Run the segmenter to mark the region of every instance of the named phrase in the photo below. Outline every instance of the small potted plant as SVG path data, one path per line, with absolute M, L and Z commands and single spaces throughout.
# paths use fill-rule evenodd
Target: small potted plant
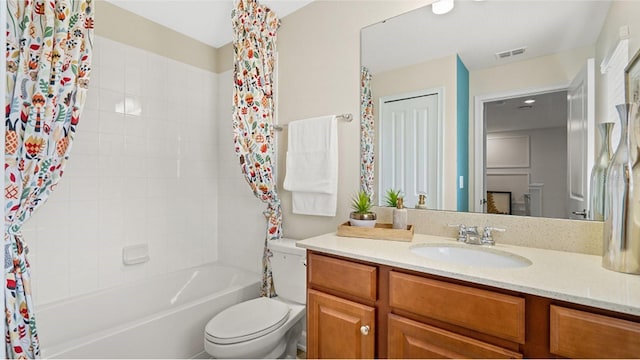
M 354 211 L 350 213 L 350 225 L 360 227 L 375 227 L 376 219 L 376 214 L 371 211 L 372 203 L 370 198 L 366 192 L 361 191 L 353 197 L 351 206 Z
M 399 197 L 400 199 L 402 196 L 401 190 L 398 190 L 388 189 L 386 193 L 385 200 L 387 206 L 395 208 L 397 207 L 397 203 Z

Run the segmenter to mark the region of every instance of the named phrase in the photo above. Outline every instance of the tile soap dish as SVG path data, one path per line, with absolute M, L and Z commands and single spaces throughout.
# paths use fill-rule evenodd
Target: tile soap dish
M 336 234 L 338 236 L 363 238 L 387 240 L 404 241 L 408 242 L 412 241 L 414 233 L 414 225 L 407 225 L 407 229 L 393 229 L 392 224 L 376 223 L 374 227 L 370 228 L 350 226 L 349 221 L 338 226 Z

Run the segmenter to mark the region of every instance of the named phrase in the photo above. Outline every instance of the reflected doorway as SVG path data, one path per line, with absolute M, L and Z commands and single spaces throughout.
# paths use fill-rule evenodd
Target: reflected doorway
M 484 116 L 485 180 L 485 198 L 487 193 L 510 193 L 510 214 L 528 216 L 540 216 L 558 218 L 567 218 L 567 208 L 566 204 L 567 190 L 567 90 L 555 91 L 524 95 L 485 102 L 483 112 Z M 484 212 L 489 210 L 485 203 Z

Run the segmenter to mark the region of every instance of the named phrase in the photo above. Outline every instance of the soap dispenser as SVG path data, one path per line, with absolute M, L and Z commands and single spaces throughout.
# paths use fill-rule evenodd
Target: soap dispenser
M 416 209 L 427 209 L 426 202 L 426 195 L 424 194 L 419 194 L 419 198 L 418 202 L 415 206 Z
M 392 225 L 393 229 L 400 229 L 407 230 L 407 210 L 404 206 L 402 197 L 397 198 L 397 206 L 393 210 L 393 223 Z

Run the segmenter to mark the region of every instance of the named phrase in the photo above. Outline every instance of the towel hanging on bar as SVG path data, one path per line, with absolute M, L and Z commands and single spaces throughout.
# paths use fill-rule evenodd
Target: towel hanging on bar
M 294 214 L 298 214 L 322 216 L 335 216 L 337 208 L 338 166 L 338 140 L 336 116 L 331 115 L 322 117 L 292 121 L 288 134 L 288 147 L 286 159 L 286 171 L 283 188 L 292 192 L 292 210 Z

